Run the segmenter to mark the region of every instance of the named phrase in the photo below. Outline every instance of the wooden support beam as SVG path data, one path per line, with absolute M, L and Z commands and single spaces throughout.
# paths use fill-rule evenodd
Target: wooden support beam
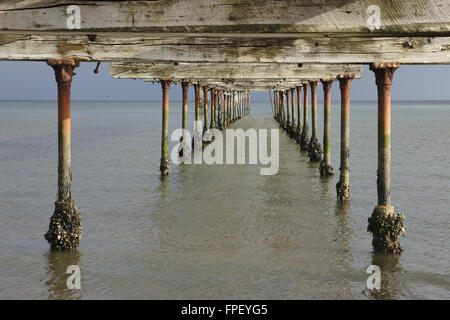
M 186 37 L 121 35 L 115 34 L 92 37 L 88 35 L 63 35 L 0 34 L 0 60 L 45 60 L 49 58 L 77 58 L 84 61 L 102 61 L 131 62 L 160 61 L 226 63 L 276 63 L 367 64 L 375 62 L 398 61 L 403 64 L 450 64 L 450 37 L 352 37 L 332 36 L 322 37 L 318 36 L 298 38 L 279 37 L 269 38 L 250 37 L 244 38 L 220 37 Z
M 362 65 L 340 64 L 333 65 L 315 64 L 285 64 L 263 63 L 185 63 L 155 62 L 153 63 L 112 63 L 110 66 L 110 75 L 117 79 L 128 78 L 151 79 L 170 78 L 174 80 L 193 79 L 208 81 L 213 78 L 227 80 L 251 80 L 268 79 L 291 80 L 302 80 L 326 78 L 334 78 L 340 74 L 355 74 L 356 78 L 361 78 L 362 70 Z
M 0 31 L 21 31 L 69 33 L 67 21 L 73 13 L 68 11 L 69 6 L 75 5 L 79 7 L 80 27 L 72 32 L 92 33 L 113 32 L 181 33 L 185 32 L 196 33 L 212 33 L 235 32 L 238 36 L 255 33 L 352 33 L 369 34 L 373 31 L 383 34 L 387 33 L 400 34 L 422 33 L 432 35 L 450 31 L 450 2 L 446 0 L 320 0 L 304 0 L 300 1 L 280 0 L 249 1 L 241 0 L 193 0 L 175 1 L 171 0 L 151 1 L 110 1 L 50 0 L 11 0 L 0 3 Z M 369 10 L 374 4 L 380 8 L 381 22 L 378 29 L 374 29 L 366 21 L 375 14 Z

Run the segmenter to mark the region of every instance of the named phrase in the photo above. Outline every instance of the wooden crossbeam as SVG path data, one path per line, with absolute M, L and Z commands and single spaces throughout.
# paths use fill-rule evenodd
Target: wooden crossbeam
M 33 33 L 40 32 L 51 32 L 64 33 L 73 32 L 90 33 L 113 32 L 180 33 L 236 33 L 236 35 L 260 33 L 355 33 L 371 35 L 375 32 L 380 34 L 401 35 L 418 35 L 435 36 L 450 32 L 450 0 L 304 0 L 300 1 L 288 0 L 271 0 L 257 1 L 235 0 L 197 0 L 123 1 L 35 0 L 8 0 L 0 2 L 0 32 L 29 31 Z M 80 29 L 69 30 L 67 22 L 73 14 L 68 10 L 71 5 L 79 6 Z M 370 9 L 377 5 L 380 13 L 380 23 L 379 28 L 370 27 L 370 21 L 374 19 L 374 12 Z
M 275 38 L 177 37 L 145 36 L 134 36 L 104 35 L 93 37 L 86 35 L 59 36 L 39 35 L 10 35 L 0 34 L 0 60 L 44 60 L 50 58 L 78 58 L 84 61 L 101 61 L 134 62 L 159 61 L 227 63 L 288 63 L 363 64 L 375 62 L 398 62 L 404 64 L 450 64 L 450 37 L 339 37 L 307 37 L 299 39 L 279 37 Z
M 243 79 L 247 80 L 274 79 L 287 80 L 291 79 L 302 80 L 328 78 L 333 78 L 340 74 L 355 74 L 355 77 L 360 78 L 362 74 L 362 65 L 334 65 L 312 64 L 287 64 L 253 63 L 148 63 L 144 64 L 140 63 L 112 63 L 110 66 L 110 73 L 114 78 L 151 79 L 171 79 L 176 80 L 191 79 L 203 79 L 208 82 L 211 79 L 221 79 L 227 81 Z

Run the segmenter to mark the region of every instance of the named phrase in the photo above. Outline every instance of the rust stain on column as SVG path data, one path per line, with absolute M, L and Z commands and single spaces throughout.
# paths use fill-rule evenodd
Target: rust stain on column
M 339 75 L 338 79 L 340 83 L 341 97 L 341 135 L 340 158 L 340 179 L 336 186 L 337 194 L 337 199 L 342 202 L 349 199 L 350 194 L 349 175 L 349 119 L 350 97 L 350 93 L 351 83 L 355 75 L 344 74 L 346 75 Z
M 304 93 L 304 112 L 303 123 L 303 127 L 300 139 L 300 149 L 303 151 L 307 151 L 309 148 L 309 142 L 310 144 L 309 136 L 308 115 L 308 83 L 304 83 L 303 85 Z
M 298 144 L 300 144 L 301 138 L 302 129 L 301 116 L 301 86 L 299 86 L 296 88 L 297 94 L 297 126 L 296 130 L 295 139 Z
M 193 149 L 197 151 L 202 150 L 202 129 L 200 113 L 200 97 L 201 93 L 200 88 L 200 84 L 196 84 L 194 85 L 195 95 L 195 120 L 194 131 L 193 144 L 192 142 Z
M 297 127 L 295 119 L 295 89 L 293 88 L 290 89 L 291 95 L 290 93 L 291 99 L 291 126 L 290 137 L 293 138 L 295 137 L 296 131 L 296 127 Z
M 170 164 L 169 156 L 168 151 L 169 145 L 168 147 L 169 125 L 169 99 L 170 81 L 166 80 L 161 80 L 162 94 L 162 126 L 161 149 L 161 159 L 160 170 L 162 176 L 168 175 Z
M 210 89 L 211 103 L 211 120 L 210 127 L 211 129 L 215 129 L 216 125 L 215 123 L 216 103 L 215 89 L 213 88 Z
M 55 210 L 50 220 L 49 229 L 45 235 L 45 239 L 49 242 L 52 250 L 64 250 L 77 249 L 79 245 L 81 237 L 81 216 L 71 197 L 71 184 L 72 180 L 71 163 L 71 119 L 70 114 L 71 92 L 71 84 L 73 75 L 75 75 L 74 70 L 81 63 L 74 59 L 50 59 L 46 62 L 54 69 L 58 90 L 58 198 L 55 204 Z
M 331 134 L 330 116 L 331 106 L 331 94 L 332 80 L 322 80 L 323 89 L 324 93 L 324 135 L 323 142 L 324 156 L 319 168 L 320 174 L 322 176 L 330 176 L 334 174 L 333 168 L 331 164 L 331 146 L 330 148 Z
M 310 82 L 311 89 L 312 97 L 311 95 L 312 119 L 312 134 L 308 150 L 308 155 L 311 162 L 318 162 L 322 160 L 322 148 L 318 139 L 317 134 L 317 91 L 318 81 L 314 80 Z
M 188 94 L 189 82 L 183 80 L 182 85 L 182 122 L 183 136 L 181 137 L 181 141 L 182 143 L 181 148 L 179 152 L 179 156 L 183 159 L 182 162 L 186 162 L 184 160 L 188 160 L 190 156 L 190 152 L 188 152 L 189 148 L 188 146 L 189 142 L 187 140 L 186 131 L 188 130 L 187 126 L 187 118 L 188 98 Z
M 399 236 L 406 231 L 403 224 L 404 218 L 403 214 L 395 214 L 390 199 L 390 174 L 391 152 L 391 89 L 393 76 L 399 65 L 398 63 L 373 63 L 370 68 L 375 73 L 378 92 L 378 170 L 377 185 L 378 203 L 368 221 L 368 231 L 373 234 L 373 239 L 372 243 L 375 251 L 389 253 L 400 253 L 402 250 L 399 243 Z

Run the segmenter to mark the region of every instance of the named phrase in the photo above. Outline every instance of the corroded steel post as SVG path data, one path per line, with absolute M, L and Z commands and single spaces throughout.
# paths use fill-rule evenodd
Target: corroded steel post
M 72 180 L 71 165 L 71 120 L 70 116 L 71 88 L 72 77 L 75 76 L 74 69 L 79 66 L 79 61 L 72 59 L 50 59 L 46 62 L 54 69 L 58 90 L 58 198 L 55 204 L 55 211 L 50 219 L 49 228 L 44 238 L 49 242 L 52 250 L 64 250 L 77 249 L 79 245 L 82 233 L 80 213 L 76 207 L 71 197 L 71 184 Z
M 324 135 L 323 142 L 324 154 L 323 159 L 319 167 L 320 175 L 323 176 L 329 176 L 334 174 L 333 168 L 331 164 L 331 153 L 330 142 L 331 128 L 330 124 L 331 94 L 332 80 L 322 80 L 323 89 L 324 93 Z
M 348 200 L 350 196 L 349 173 L 349 119 L 350 97 L 350 93 L 351 83 L 354 77 L 354 75 L 343 74 L 345 75 L 339 75 L 338 78 L 340 83 L 341 97 L 341 134 L 340 157 L 340 179 L 336 186 L 337 194 L 337 200 L 342 201 Z
M 167 175 L 170 167 L 170 163 L 168 150 L 169 132 L 168 134 L 169 128 L 169 99 L 170 81 L 166 80 L 161 80 L 162 94 L 162 128 L 161 151 L 161 162 L 160 167 L 161 175 L 163 176 Z
M 203 134 L 203 143 L 208 145 L 211 141 L 211 137 L 209 127 L 209 114 L 208 116 L 209 109 L 209 105 L 208 107 L 209 102 L 208 91 L 208 87 L 204 85 L 203 89 L 204 99 L 204 115 Z
M 228 104 L 230 103 L 229 99 L 230 100 L 228 92 L 227 92 L 225 96 L 225 100 L 224 115 L 224 127 L 227 128 L 228 128 Z
M 222 110 L 223 104 L 223 93 L 224 92 L 220 91 L 218 93 L 218 120 L 219 130 L 223 131 L 223 114 Z
M 393 76 L 399 65 L 398 63 L 373 63 L 369 68 L 375 73 L 378 92 L 378 172 L 377 184 L 378 203 L 368 221 L 368 231 L 373 234 L 373 239 L 372 243 L 375 251 L 390 253 L 400 253 L 402 249 L 399 243 L 399 238 L 400 234 L 405 232 L 404 223 L 403 224 L 404 216 L 400 213 L 396 215 L 390 201 L 390 173 L 391 151 L 391 88 Z
M 216 125 L 215 124 L 215 116 L 216 110 L 215 112 L 216 106 L 216 102 L 215 89 L 213 88 L 210 89 L 211 101 L 211 121 L 210 128 L 215 129 Z
M 304 108 L 303 127 L 302 132 L 300 140 L 300 149 L 303 151 L 307 151 L 309 148 L 309 142 L 310 144 L 309 137 L 308 114 L 308 83 L 304 83 L 303 85 L 304 93 Z
M 200 113 L 200 97 L 201 95 L 200 84 L 196 84 L 194 85 L 195 93 L 195 122 L 194 131 L 193 144 L 193 149 L 197 151 L 202 150 L 202 129 Z
M 291 129 L 291 124 L 290 107 L 290 101 L 289 94 L 289 90 L 290 89 L 286 90 L 286 131 L 289 136 Z
M 237 118 L 236 114 L 237 106 L 237 92 L 233 92 L 233 122 L 236 122 Z
M 187 81 L 183 81 L 182 84 L 182 124 L 183 134 L 181 138 L 181 147 L 179 151 L 179 154 L 180 158 L 186 159 L 191 155 L 188 151 L 189 149 L 187 145 L 190 142 L 187 142 L 187 136 L 186 136 L 188 128 L 187 114 L 188 104 L 188 94 L 189 82 Z M 184 154 L 184 151 L 186 151 L 186 154 Z M 184 162 L 183 159 L 182 162 Z
M 277 91 L 275 91 L 273 92 L 274 100 L 274 120 L 275 118 L 278 122 L 278 106 Z
M 290 93 L 291 99 L 291 126 L 290 137 L 293 138 L 295 137 L 296 131 L 296 127 L 297 127 L 295 119 L 295 89 L 293 88 L 290 89 L 291 95 Z
M 317 91 L 318 81 L 314 80 L 309 82 L 311 87 L 312 122 L 312 135 L 310 141 L 308 152 L 309 157 L 311 162 L 318 162 L 322 160 L 322 148 L 320 144 L 319 140 L 317 136 Z
M 299 86 L 296 88 L 297 94 L 297 126 L 296 130 L 295 139 L 297 143 L 300 143 L 301 139 L 302 126 L 301 121 L 301 86 Z
M 287 129 L 286 128 L 285 111 L 285 95 L 284 91 L 281 91 L 280 93 L 281 111 L 281 120 L 280 125 L 283 130 Z

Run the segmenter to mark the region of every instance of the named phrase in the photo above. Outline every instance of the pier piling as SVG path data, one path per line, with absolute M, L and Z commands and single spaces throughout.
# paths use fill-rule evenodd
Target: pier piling
M 203 144 L 207 144 L 211 143 L 211 136 L 209 128 L 209 113 L 208 115 L 209 109 L 209 105 L 208 107 L 209 102 L 208 91 L 209 91 L 207 86 L 204 86 L 203 89 L 204 100 L 203 98 L 204 106 L 204 114 L 203 133 Z
M 340 157 L 340 177 L 339 181 L 336 186 L 337 194 L 337 198 L 340 202 L 348 200 L 350 196 L 349 171 L 349 119 L 350 97 L 350 93 L 351 83 L 355 75 L 343 74 L 345 75 L 339 75 L 338 79 L 340 83 L 341 97 L 341 134 Z
M 296 90 L 297 92 L 297 126 L 296 130 L 295 139 L 298 144 L 300 144 L 301 140 L 302 127 L 301 120 L 301 86 L 297 86 Z
M 304 93 L 304 109 L 303 126 L 301 135 L 300 140 L 300 149 L 303 151 L 307 151 L 309 148 L 310 141 L 309 140 L 309 136 L 308 115 L 308 83 L 305 82 L 303 85 Z
M 55 211 L 50 219 L 49 228 L 44 238 L 49 242 L 52 250 L 66 250 L 77 249 L 79 245 L 82 233 L 80 213 L 71 197 L 71 184 L 72 180 L 71 163 L 71 119 L 70 115 L 71 93 L 71 84 L 74 73 L 74 69 L 79 66 L 79 61 L 72 59 L 49 59 L 46 63 L 54 69 L 58 90 L 58 198 L 55 204 Z
M 311 87 L 311 101 L 312 131 L 312 135 L 310 141 L 308 152 L 309 157 L 311 162 L 318 162 L 322 160 L 322 149 L 319 140 L 317 136 L 317 91 L 318 81 L 314 80 L 309 82 Z
M 390 195 L 390 174 L 391 152 L 391 89 L 393 76 L 399 65 L 398 63 L 374 63 L 369 67 L 375 74 L 378 93 L 378 158 L 377 187 L 378 203 L 368 221 L 368 231 L 372 233 L 373 237 L 372 244 L 375 251 L 395 254 L 400 253 L 402 249 L 399 243 L 399 235 L 405 232 L 403 214 L 398 214 L 394 213 L 394 208 L 391 204 Z
M 323 154 L 323 159 L 319 167 L 320 175 L 323 176 L 330 176 L 334 174 L 333 168 L 331 164 L 331 149 L 330 145 L 331 131 L 330 119 L 331 99 L 331 94 L 332 80 L 321 80 L 323 86 L 324 96 L 324 126 L 323 149 L 324 153 Z
M 168 173 L 170 166 L 170 162 L 168 150 L 169 146 L 168 147 L 169 133 L 169 100 L 170 80 L 161 80 L 162 94 L 162 127 L 161 150 L 161 159 L 160 170 L 162 176 L 168 175 Z
M 291 138 L 295 138 L 296 131 L 295 112 L 295 89 L 293 88 L 290 89 L 291 95 L 290 93 L 291 99 L 291 127 L 290 136 Z
M 188 94 L 189 82 L 183 80 L 182 85 L 182 123 L 183 135 L 181 139 L 181 147 L 179 153 L 179 157 L 182 159 L 181 162 L 184 163 L 184 159 L 189 159 L 190 155 L 187 138 L 186 134 L 186 130 L 188 130 L 187 112 L 188 106 Z
M 210 127 L 211 129 L 215 129 L 216 127 L 215 121 L 216 113 L 216 102 L 215 89 L 213 88 L 210 89 L 211 103 L 211 120 Z

